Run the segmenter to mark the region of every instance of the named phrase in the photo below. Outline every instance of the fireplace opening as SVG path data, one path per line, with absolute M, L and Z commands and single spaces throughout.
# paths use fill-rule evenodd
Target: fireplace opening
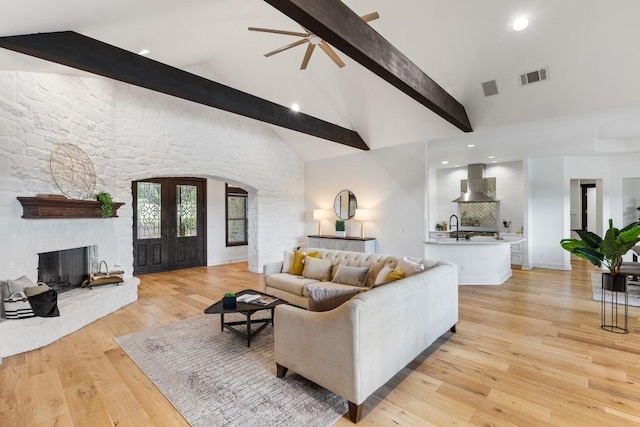
M 51 288 L 56 290 L 59 294 L 80 287 L 83 281 L 88 277 L 90 270 L 90 246 L 43 253 L 39 253 L 38 266 L 38 282 L 44 282 Z

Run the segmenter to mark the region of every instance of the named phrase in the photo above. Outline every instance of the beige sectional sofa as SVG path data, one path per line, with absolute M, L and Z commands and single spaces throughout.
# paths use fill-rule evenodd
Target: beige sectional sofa
M 315 312 L 290 305 L 279 305 L 275 312 L 275 358 L 278 376 L 283 377 L 289 369 L 349 400 L 350 421 L 356 422 L 360 419 L 364 401 L 418 355 L 449 330 L 455 333 L 455 325 L 458 320 L 458 268 L 450 263 L 423 260 L 425 271 L 357 294 L 336 308 L 327 311 Z M 276 263 L 265 267 L 266 292 L 303 307 L 308 303 L 307 287 L 312 286 L 336 286 L 330 283 L 298 279 L 278 270 Z M 381 266 L 397 264 L 403 258 L 385 255 L 314 249 L 301 249 L 308 253 L 318 250 L 320 259 L 332 259 L 333 265 L 368 266 L 374 272 L 367 276 L 367 283 L 371 284 Z

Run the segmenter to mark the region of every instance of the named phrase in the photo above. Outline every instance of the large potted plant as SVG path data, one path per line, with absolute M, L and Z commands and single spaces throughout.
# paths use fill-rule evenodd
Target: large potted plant
M 560 243 L 564 249 L 581 258 L 589 261 L 597 267 L 604 267 L 609 271 L 603 273 L 602 282 L 603 289 L 618 292 L 625 292 L 627 284 L 627 276 L 619 273 L 624 255 L 640 241 L 640 222 L 634 222 L 619 230 L 613 226 L 613 221 L 609 218 L 609 228 L 603 238 L 592 232 L 584 230 L 574 230 L 581 239 L 562 239 Z

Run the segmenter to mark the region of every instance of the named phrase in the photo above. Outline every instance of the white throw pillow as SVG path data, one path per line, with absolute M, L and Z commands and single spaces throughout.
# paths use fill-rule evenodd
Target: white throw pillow
M 421 272 L 425 270 L 424 265 L 420 263 L 414 262 L 405 257 L 403 257 L 399 262 L 396 269 L 404 271 L 405 277 L 408 277 L 414 274 Z
M 287 273 L 290 271 L 293 257 L 293 251 L 285 251 L 284 254 L 282 272 Z
M 8 285 L 10 294 L 17 292 L 24 292 L 24 287 L 33 287 L 34 284 L 25 274 L 17 279 L 13 280 L 7 280 Z

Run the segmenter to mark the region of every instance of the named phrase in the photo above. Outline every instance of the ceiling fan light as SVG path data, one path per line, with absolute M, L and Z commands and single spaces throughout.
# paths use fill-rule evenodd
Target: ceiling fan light
M 512 27 L 514 31 L 521 31 L 527 28 L 528 24 L 529 23 L 527 18 L 523 16 L 520 17 L 518 17 L 513 23 Z

